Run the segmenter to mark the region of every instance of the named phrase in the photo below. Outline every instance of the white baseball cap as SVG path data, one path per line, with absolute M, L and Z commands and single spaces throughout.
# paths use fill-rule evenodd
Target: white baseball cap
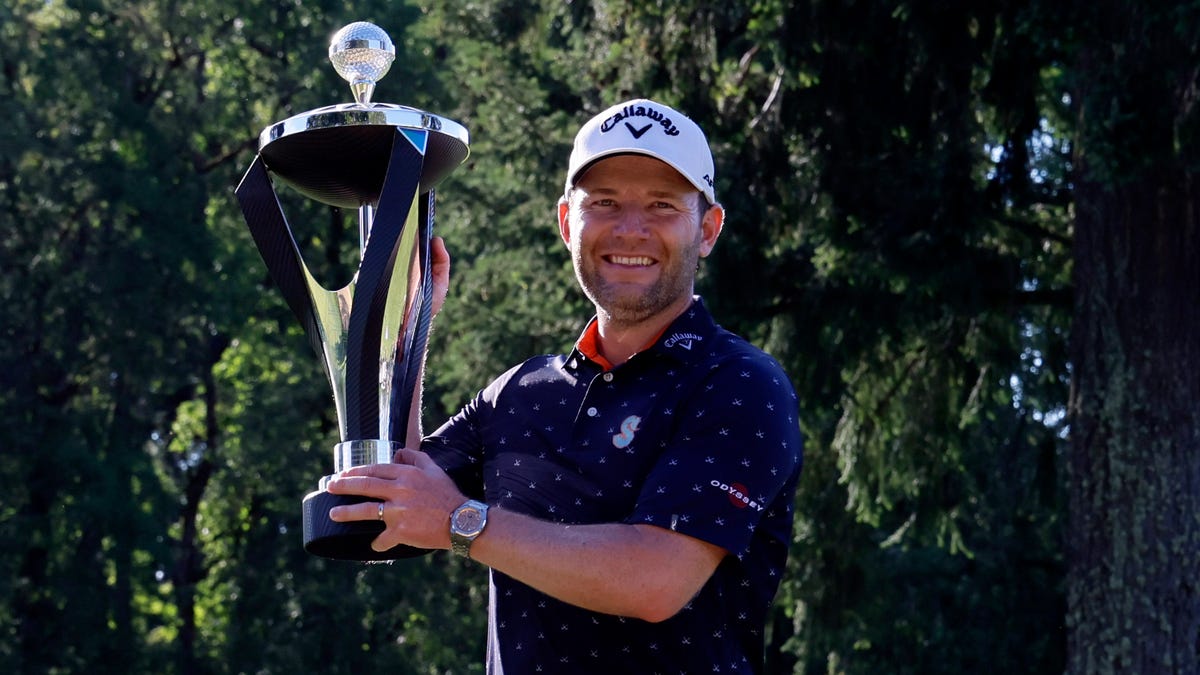
M 636 99 L 614 105 L 590 119 L 580 130 L 576 136 L 570 157 L 565 188 L 569 191 L 587 168 L 600 159 L 618 154 L 640 154 L 659 159 L 674 168 L 689 182 L 704 194 L 710 204 L 716 204 L 714 188 L 714 163 L 705 135 L 698 125 L 689 118 L 668 106 L 646 99 Z

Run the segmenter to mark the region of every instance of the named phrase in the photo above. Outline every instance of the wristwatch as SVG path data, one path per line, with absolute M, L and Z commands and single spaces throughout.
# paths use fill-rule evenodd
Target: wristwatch
M 469 499 L 453 511 L 450 520 L 450 536 L 453 553 L 466 558 L 470 557 L 469 553 L 472 542 L 481 534 L 487 523 L 487 517 L 488 505 L 479 501 Z

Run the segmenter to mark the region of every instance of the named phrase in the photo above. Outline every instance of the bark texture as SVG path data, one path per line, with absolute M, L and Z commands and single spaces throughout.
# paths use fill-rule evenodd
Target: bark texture
M 1107 2 L 1089 17 L 1074 92 L 1081 115 L 1076 153 L 1075 314 L 1072 331 L 1073 376 L 1068 549 L 1068 673 L 1074 675 L 1115 673 L 1200 674 L 1200 211 L 1200 186 L 1197 144 L 1197 72 L 1188 36 L 1195 32 L 1194 19 L 1151 15 L 1147 9 Z

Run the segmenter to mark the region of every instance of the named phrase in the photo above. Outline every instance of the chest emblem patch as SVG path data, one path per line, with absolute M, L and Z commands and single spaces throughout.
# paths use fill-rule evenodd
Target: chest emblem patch
M 641 418 L 635 415 L 631 415 L 624 420 L 621 424 L 621 433 L 617 434 L 613 436 L 613 444 L 616 448 L 623 449 L 632 443 L 635 434 L 639 429 Z

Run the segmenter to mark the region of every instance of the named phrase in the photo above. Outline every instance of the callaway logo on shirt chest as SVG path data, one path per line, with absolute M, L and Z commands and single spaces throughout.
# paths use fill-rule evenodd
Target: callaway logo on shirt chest
M 690 351 L 694 345 L 694 343 L 703 341 L 703 337 L 694 333 L 686 332 L 682 333 L 674 333 L 664 341 L 663 345 L 667 348 L 678 346 Z

